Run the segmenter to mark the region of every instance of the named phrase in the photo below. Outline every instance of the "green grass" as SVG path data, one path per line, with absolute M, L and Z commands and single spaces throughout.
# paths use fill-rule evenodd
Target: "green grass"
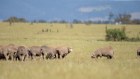
M 70 46 L 72 47 L 74 51 L 68 55 L 65 59 L 61 60 L 51 60 L 39 61 L 41 60 L 33 61 L 27 61 L 23 62 L 13 61 L 0 61 L 0 79 L 139 79 L 140 77 L 139 72 L 140 74 L 140 59 L 136 55 L 136 49 L 140 46 L 140 42 L 130 42 L 124 41 L 120 42 L 116 42 L 108 41 L 110 42 L 102 41 L 97 41 L 100 40 L 104 40 L 105 38 L 105 26 L 107 25 L 101 24 L 94 24 L 90 25 L 80 24 L 73 24 L 74 28 L 70 28 L 69 29 L 68 24 L 53 24 L 53 26 L 50 26 L 52 25 L 48 23 L 40 24 L 41 23 L 31 25 L 30 23 L 16 23 L 11 26 L 10 27 L 8 23 L 2 23 L 1 21 L 0 26 L 0 44 L 2 45 L 6 45 L 12 43 L 19 45 L 24 45 L 28 46 L 37 45 L 61 46 Z M 107 60 L 106 58 L 103 58 L 96 60 L 90 58 L 92 52 L 101 47 L 108 46 L 108 45 L 112 46 L 114 48 L 115 54 L 115 58 L 111 60 Z M 123 26 L 127 27 L 126 28 L 126 32 L 127 36 L 132 37 L 138 36 L 136 35 L 140 33 L 140 25 L 108 25 L 108 28 L 120 28 Z M 42 32 L 42 29 L 47 29 L 47 28 L 52 30 L 54 32 Z M 56 31 L 59 30 L 59 32 Z

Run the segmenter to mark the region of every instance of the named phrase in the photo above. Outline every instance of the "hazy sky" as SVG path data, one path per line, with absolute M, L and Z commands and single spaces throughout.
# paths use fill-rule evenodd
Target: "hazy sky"
M 48 20 L 48 21 L 53 20 L 61 20 L 72 21 L 73 19 L 84 20 L 94 20 L 92 21 L 99 20 L 107 20 L 108 18 L 108 14 L 111 12 L 115 13 L 113 14 L 124 13 L 129 13 L 132 15 L 132 19 L 138 18 L 139 20 L 140 18 L 140 0 L 0 0 L 0 20 L 6 19 L 11 16 L 23 17 L 29 20 L 39 19 Z

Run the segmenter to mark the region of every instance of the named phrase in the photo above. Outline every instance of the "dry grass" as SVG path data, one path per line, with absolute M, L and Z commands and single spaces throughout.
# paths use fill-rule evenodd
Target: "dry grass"
M 139 72 L 140 74 L 140 59 L 136 55 L 136 48 L 140 46 L 140 42 L 116 42 L 96 41 L 99 40 L 104 40 L 105 32 L 105 26 L 107 25 L 101 24 L 102 25 L 95 24 L 91 25 L 77 24 L 73 24 L 74 28 L 70 28 L 69 29 L 68 24 L 53 24 L 53 26 L 50 26 L 52 25 L 47 23 L 45 24 L 35 24 L 31 25 L 28 23 L 16 23 L 11 26 L 10 27 L 8 23 L 0 23 L 0 44 L 2 45 L 6 45 L 10 43 L 13 43 L 19 45 L 24 45 L 28 46 L 37 45 L 44 45 L 57 46 L 61 45 L 70 46 L 75 50 L 64 59 L 62 60 L 53 60 L 39 61 L 41 60 L 33 61 L 18 62 L 14 61 L 0 61 L 0 79 L 57 79 L 109 79 L 139 79 L 140 77 Z M 106 58 L 102 58 L 98 60 L 97 61 L 90 58 L 91 52 L 97 50 L 95 49 L 102 47 L 107 46 L 110 45 L 114 48 L 115 52 L 115 58 L 112 60 L 107 60 Z M 126 28 L 126 32 L 129 37 L 133 37 L 138 35 L 140 31 L 140 25 L 108 25 L 109 28 L 120 28 L 123 26 L 127 27 Z M 42 32 L 42 29 L 50 29 L 54 32 Z M 58 30 L 59 32 L 56 31 Z

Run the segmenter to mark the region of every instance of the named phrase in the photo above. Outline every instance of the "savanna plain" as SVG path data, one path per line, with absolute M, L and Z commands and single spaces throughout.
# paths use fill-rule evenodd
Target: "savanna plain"
M 108 26 L 108 28 L 120 28 L 125 27 L 126 29 L 126 35 L 129 37 L 135 37 L 139 35 L 140 37 L 140 25 L 120 25 L 92 24 L 88 25 L 84 24 L 74 24 L 73 23 L 72 28 L 70 24 L 50 23 L 14 23 L 10 26 L 9 23 L 0 22 L 0 45 L 14 44 L 19 45 L 24 45 L 29 47 L 32 46 L 37 46 L 46 45 L 54 47 L 59 46 L 68 46 L 73 48 L 73 51 L 69 54 L 63 59 L 42 60 L 38 60 L 16 61 L 8 61 L 0 60 L 0 79 L 140 79 L 140 57 L 137 57 L 136 51 L 139 46 L 140 48 L 140 42 L 135 42 L 121 41 L 117 42 L 111 41 L 105 41 L 105 27 Z M 104 57 L 100 58 L 96 60 L 95 59 L 91 59 L 91 54 L 97 49 L 102 47 L 106 47 L 107 46 L 112 46 L 115 52 L 114 57 L 114 58 L 110 60 Z

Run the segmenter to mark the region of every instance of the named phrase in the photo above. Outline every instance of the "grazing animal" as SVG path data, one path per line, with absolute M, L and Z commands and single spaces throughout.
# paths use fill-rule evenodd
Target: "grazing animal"
M 5 46 L 0 45 L 0 61 L 2 59 L 6 59 L 3 53 L 3 47 Z
M 110 46 L 106 47 L 97 49 L 94 53 L 93 52 L 91 58 L 95 58 L 102 57 L 103 56 L 108 58 L 106 59 L 112 59 L 114 54 L 113 48 Z
M 58 59 L 64 58 L 66 56 L 71 52 L 73 51 L 71 47 L 67 47 L 63 46 L 64 47 L 58 47 L 56 48 Z
M 137 56 L 140 56 L 140 46 L 137 50 Z
M 8 44 L 10 45 L 4 46 L 2 48 L 2 53 L 6 60 L 15 60 L 16 59 L 16 55 L 18 47 L 19 46 L 17 46 L 13 44 Z
M 46 59 L 44 58 L 48 59 L 52 59 L 56 58 L 56 49 L 52 47 L 50 47 L 43 45 L 45 46 L 41 46 L 41 52 L 43 56 L 43 59 Z
M 24 60 L 27 59 L 29 54 L 29 49 L 27 47 L 23 46 L 19 46 L 17 52 L 16 56 L 18 60 L 22 61 L 26 61 Z
M 37 57 L 41 57 L 42 55 L 41 51 L 40 53 L 41 47 L 39 46 L 32 46 L 31 48 L 30 46 L 29 57 L 30 55 L 31 59 L 35 59 Z

